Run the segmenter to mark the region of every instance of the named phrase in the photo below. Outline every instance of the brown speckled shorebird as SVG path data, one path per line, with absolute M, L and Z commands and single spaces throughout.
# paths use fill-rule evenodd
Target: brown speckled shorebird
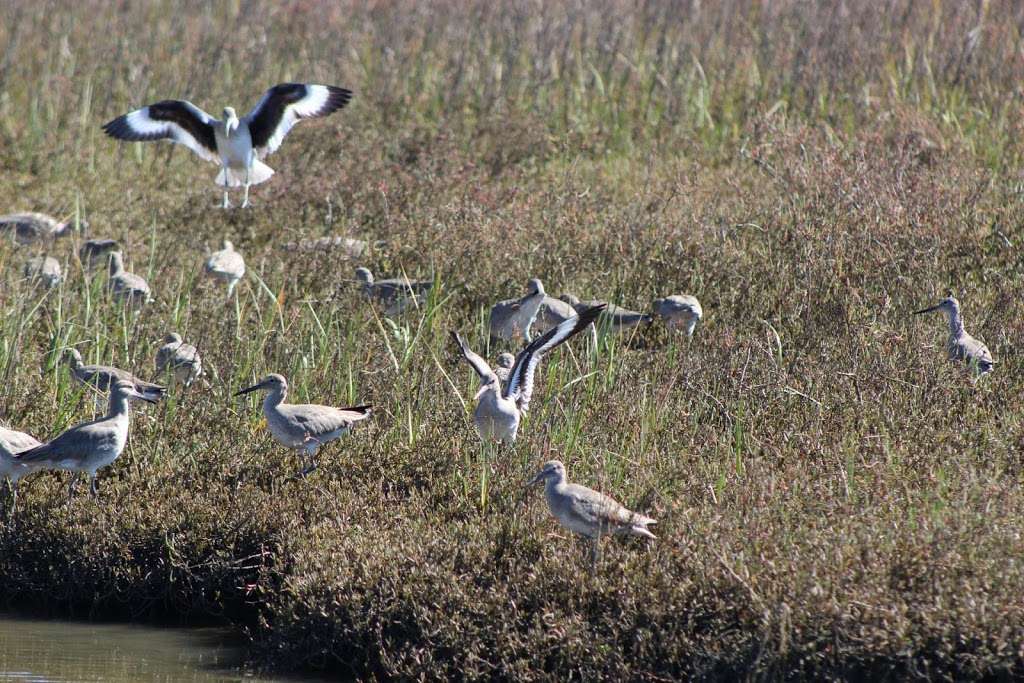
M 591 571 L 595 571 L 599 553 L 599 544 L 601 535 L 635 535 L 653 539 L 656 537 L 646 528 L 656 520 L 631 511 L 609 497 L 582 485 L 568 483 L 564 465 L 559 461 L 553 460 L 546 463 L 540 471 L 527 485 L 532 485 L 542 481 L 545 483 L 545 497 L 551 513 L 562 526 L 576 533 L 590 538 L 592 542 Z

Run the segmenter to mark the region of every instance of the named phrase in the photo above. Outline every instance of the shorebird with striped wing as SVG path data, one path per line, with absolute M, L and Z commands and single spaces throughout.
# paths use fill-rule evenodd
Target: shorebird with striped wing
M 299 120 L 326 116 L 344 107 L 351 100 L 352 92 L 336 86 L 296 83 L 285 83 L 271 87 L 249 114 L 239 118 L 232 106 L 223 109 L 224 121 L 217 120 L 190 102 L 182 100 L 164 100 L 120 116 L 104 125 L 103 130 L 110 136 L 125 141 L 148 141 L 166 139 L 186 146 L 202 158 L 222 166 L 215 183 L 224 189 L 223 208 L 230 208 L 228 188 L 242 186 L 244 190 L 242 208 L 249 207 L 249 186 L 267 181 L 275 172 L 261 161 L 278 149 L 289 131 Z
M 499 375 L 477 354 L 470 349 L 458 333 L 452 331 L 452 336 L 466 361 L 471 365 L 481 379 L 482 385 L 476 396 L 478 400 L 474 413 L 474 423 L 479 436 L 486 441 L 495 440 L 510 444 L 515 441 L 522 414 L 526 412 L 532 395 L 535 371 L 542 357 L 549 351 L 563 343 L 592 323 L 604 309 L 603 304 L 579 312 L 577 316 L 569 319 L 534 339 L 518 354 L 503 386 Z

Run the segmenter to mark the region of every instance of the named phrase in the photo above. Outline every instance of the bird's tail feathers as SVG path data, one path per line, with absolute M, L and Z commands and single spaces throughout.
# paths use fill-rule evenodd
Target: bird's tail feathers
M 234 169 L 227 167 L 222 167 L 216 178 L 215 183 L 221 187 L 241 187 L 245 184 L 246 176 L 246 171 L 243 169 Z M 250 185 L 256 185 L 264 182 L 268 180 L 274 175 L 274 170 L 259 160 L 254 160 L 248 174 Z

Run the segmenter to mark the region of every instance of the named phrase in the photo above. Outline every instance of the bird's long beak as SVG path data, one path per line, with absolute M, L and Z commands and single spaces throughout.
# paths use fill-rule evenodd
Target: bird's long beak
M 540 471 L 524 485 L 524 488 L 528 488 L 536 484 L 544 479 L 544 472 Z
M 144 401 L 148 403 L 155 404 L 159 401 L 151 397 L 134 390 L 128 390 L 128 396 L 134 399 Z
M 235 393 L 234 396 L 239 396 L 244 395 L 263 388 L 263 383 L 259 383 L 240 390 Z
M 937 305 L 925 309 L 914 311 L 914 315 L 926 313 L 931 312 L 936 310 L 941 306 Z

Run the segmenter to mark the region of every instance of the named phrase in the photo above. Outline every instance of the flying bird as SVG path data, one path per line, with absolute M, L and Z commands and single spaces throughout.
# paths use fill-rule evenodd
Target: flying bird
M 120 116 L 105 124 L 102 129 L 110 136 L 125 141 L 148 141 L 166 139 L 184 145 L 204 159 L 222 165 L 215 182 L 224 189 L 223 208 L 230 208 L 228 188 L 244 187 L 242 208 L 249 207 L 249 186 L 267 181 L 275 172 L 261 161 L 278 149 L 286 135 L 299 120 L 326 116 L 344 107 L 351 100 L 352 92 L 336 86 L 296 83 L 283 83 L 270 88 L 249 114 L 239 118 L 232 107 L 224 107 L 222 120 L 217 120 L 190 102 L 181 100 L 164 100 Z

